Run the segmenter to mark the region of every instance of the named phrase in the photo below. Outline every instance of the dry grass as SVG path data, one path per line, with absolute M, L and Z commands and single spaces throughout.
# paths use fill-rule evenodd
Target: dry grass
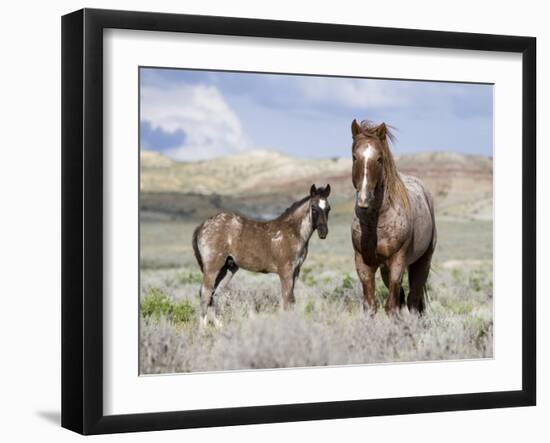
M 199 329 L 197 314 L 182 321 L 174 321 L 166 313 L 141 319 L 141 373 L 156 373 L 357 364 L 385 362 L 462 359 L 491 357 L 493 348 L 492 321 L 492 280 L 489 266 L 481 271 L 477 268 L 470 270 L 439 270 L 431 279 L 432 288 L 427 312 L 421 318 L 404 310 L 398 317 L 389 317 L 382 311 L 371 317 L 362 313 L 360 289 L 354 275 L 325 272 L 313 278 L 308 272 L 296 288 L 297 303 L 292 311 L 281 312 L 278 281 L 274 277 L 241 272 L 220 295 L 224 327 Z M 142 303 L 148 299 L 152 290 L 161 292 L 176 305 L 191 306 L 197 313 L 199 305 L 197 275 L 187 270 L 174 269 L 162 271 L 146 271 L 142 277 Z M 386 292 L 379 283 L 378 297 L 383 300 Z

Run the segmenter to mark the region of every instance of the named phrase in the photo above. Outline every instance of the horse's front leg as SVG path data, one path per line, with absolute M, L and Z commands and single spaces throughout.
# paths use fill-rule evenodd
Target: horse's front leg
M 295 303 L 294 291 L 295 279 L 295 273 L 293 269 L 289 268 L 285 268 L 279 272 L 280 281 L 281 283 L 281 288 L 283 304 L 283 309 L 285 310 L 289 309 L 291 305 Z
M 369 312 L 372 314 L 376 313 L 377 309 L 375 299 L 375 275 L 377 270 L 377 266 L 370 266 L 365 263 L 361 254 L 357 252 L 355 254 L 355 262 L 357 274 L 362 285 L 364 299 L 363 302 L 363 308 L 365 312 Z
M 389 293 L 385 308 L 387 313 L 394 313 L 398 311 L 401 306 L 401 302 L 400 298 L 402 287 L 403 276 L 406 266 L 406 254 L 403 252 L 405 248 L 403 250 L 397 253 L 392 257 L 391 262 L 387 265 L 389 276 Z

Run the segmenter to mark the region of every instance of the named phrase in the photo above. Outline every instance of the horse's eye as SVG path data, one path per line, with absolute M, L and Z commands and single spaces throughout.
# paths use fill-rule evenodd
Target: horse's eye
M 380 165 L 382 162 L 382 157 L 379 157 L 377 161 Z
M 356 157 L 354 154 L 353 156 L 353 160 L 355 163 L 356 159 Z

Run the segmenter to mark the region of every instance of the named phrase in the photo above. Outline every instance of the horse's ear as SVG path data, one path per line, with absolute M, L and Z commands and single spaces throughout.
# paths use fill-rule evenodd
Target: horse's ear
M 355 118 L 352 122 L 351 127 L 352 136 L 354 137 L 358 134 L 362 132 L 361 128 L 359 124 Z
M 327 184 L 327 185 L 324 189 L 321 195 L 325 199 L 329 197 L 331 190 L 330 184 Z
M 387 135 L 387 126 L 384 124 L 386 123 L 382 123 L 376 127 L 375 132 L 375 133 L 380 140 L 385 140 Z
M 312 184 L 312 185 L 310 189 L 310 196 L 312 196 L 312 197 L 316 194 L 317 190 L 315 184 Z

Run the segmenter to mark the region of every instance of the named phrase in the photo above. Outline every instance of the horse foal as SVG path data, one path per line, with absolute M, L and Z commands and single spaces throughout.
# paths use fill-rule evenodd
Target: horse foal
M 331 209 L 327 199 L 330 194 L 330 184 L 323 188 L 317 188 L 312 185 L 308 196 L 293 204 L 276 219 L 268 221 L 261 221 L 250 219 L 238 214 L 222 212 L 206 220 L 195 229 L 192 241 L 195 257 L 204 276 L 200 291 L 201 305 L 201 326 L 207 325 L 208 320 L 207 316 L 209 306 L 214 308 L 214 322 L 218 327 L 221 323 L 219 319 L 220 309 L 217 300 L 218 291 L 229 282 L 239 268 L 262 273 L 275 273 L 279 275 L 284 309 L 288 308 L 294 301 L 294 287 L 302 265 L 306 258 L 308 249 L 308 243 L 315 229 L 321 239 L 327 238 L 328 230 L 328 216 Z

